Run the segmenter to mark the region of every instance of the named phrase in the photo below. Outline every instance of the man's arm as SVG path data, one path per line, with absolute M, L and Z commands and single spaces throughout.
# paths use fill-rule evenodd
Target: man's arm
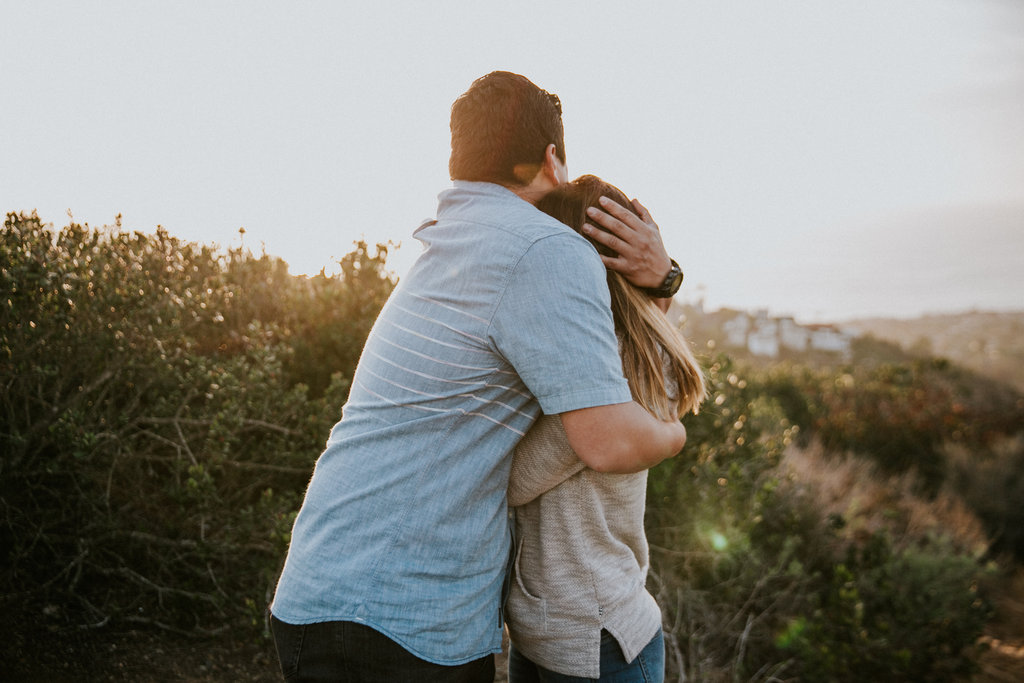
M 583 230 L 585 235 L 607 247 L 616 253 L 615 257 L 601 256 L 602 260 L 607 268 L 621 273 L 626 279 L 637 287 L 653 288 L 661 286 L 673 265 L 663 244 L 659 228 L 646 208 L 635 199 L 631 202 L 639 216 L 606 197 L 600 199 L 604 211 L 591 207 L 587 209 L 588 219 L 604 228 L 603 230 L 590 223 L 584 223 Z
M 639 472 L 677 453 L 685 442 L 685 430 L 680 423 L 661 423 L 631 399 L 628 385 L 623 376 L 604 270 L 596 260 L 593 248 L 568 231 L 555 233 L 532 246 L 518 262 L 506 293 L 492 319 L 489 337 L 548 415 L 560 415 L 571 445 L 587 465 L 600 472 Z
M 681 422 L 661 422 L 635 402 L 629 402 L 588 408 L 561 413 L 561 418 L 569 443 L 582 461 L 594 471 L 613 473 L 630 473 L 645 470 L 678 453 L 686 443 L 686 431 Z

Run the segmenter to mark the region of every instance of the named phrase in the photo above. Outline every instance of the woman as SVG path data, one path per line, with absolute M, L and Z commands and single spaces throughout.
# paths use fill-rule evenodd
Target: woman
M 645 470 L 632 474 L 602 474 L 586 468 L 569 446 L 558 415 L 542 417 L 516 449 L 509 487 L 509 505 L 514 507 L 517 547 L 507 608 L 507 623 L 511 639 L 509 682 L 602 680 L 629 681 L 663 681 L 664 651 L 660 608 L 645 587 L 648 564 L 648 548 L 643 527 L 647 474 Z M 608 283 L 624 372 L 636 401 L 661 420 L 676 420 L 689 411 L 696 411 L 705 394 L 702 374 L 686 341 L 670 323 L 655 301 L 614 272 L 608 271 Z M 583 176 L 547 195 L 537 207 L 580 232 L 586 219 L 586 210 L 604 195 L 629 208 L 632 203 L 616 188 L 594 176 Z

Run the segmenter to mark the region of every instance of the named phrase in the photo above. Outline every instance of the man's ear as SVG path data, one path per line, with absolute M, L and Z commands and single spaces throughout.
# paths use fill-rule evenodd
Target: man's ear
M 549 188 L 557 186 L 567 181 L 567 173 L 565 166 L 558 157 L 555 144 L 551 143 L 546 147 L 543 160 L 540 164 L 534 163 L 522 163 L 515 166 L 513 172 L 516 177 L 523 186 L 531 185 L 535 182 L 539 182 L 543 186 Z
M 557 152 L 557 148 L 554 143 L 550 143 L 545 149 L 544 162 L 541 170 L 545 175 L 546 179 L 556 186 L 568 181 L 566 165 L 558 156 Z
M 566 166 L 558 157 L 554 143 L 547 145 L 542 163 L 522 164 L 516 165 L 514 172 L 517 178 L 521 180 L 522 184 L 514 187 L 507 187 L 523 199 L 533 204 L 549 192 L 568 180 Z

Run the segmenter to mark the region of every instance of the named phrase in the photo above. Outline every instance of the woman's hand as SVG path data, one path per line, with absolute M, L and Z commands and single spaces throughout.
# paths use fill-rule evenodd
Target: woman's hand
M 617 257 L 600 256 L 607 268 L 621 273 L 629 282 L 638 287 L 659 287 L 671 269 L 671 260 L 663 244 L 659 228 L 646 208 L 635 199 L 631 202 L 638 216 L 607 197 L 601 197 L 600 201 L 604 211 L 591 207 L 587 209 L 588 219 L 605 229 L 604 231 L 590 223 L 584 223 L 583 230 L 585 235 L 615 252 Z

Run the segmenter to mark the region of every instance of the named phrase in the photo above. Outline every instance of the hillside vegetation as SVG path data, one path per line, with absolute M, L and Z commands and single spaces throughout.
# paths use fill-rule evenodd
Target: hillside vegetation
M 1013 385 L 1019 390 L 1024 391 L 1024 311 L 993 312 L 972 311 L 964 313 L 927 315 L 915 319 L 867 318 L 848 321 L 845 326 L 876 338 L 894 343 L 910 351 L 944 357 L 984 375 Z
M 119 674 L 109 650 L 64 651 L 55 644 L 70 636 L 132 634 L 151 646 L 155 634 L 170 643 L 193 638 L 193 651 L 226 643 L 257 655 L 251 670 L 220 674 L 229 680 L 265 677 L 273 658 L 264 615 L 304 488 L 331 424 L 338 418 L 366 333 L 395 283 L 385 269 L 386 246 L 358 243 L 334 276 L 294 277 L 276 257 L 185 243 L 162 231 L 146 234 L 71 224 L 57 231 L 33 215 L 8 214 L 0 240 L 0 600 L 8 610 L 0 656 L 10 680 L 218 680 L 154 670 Z M 1018 391 L 943 360 L 868 343 L 843 365 L 793 361 L 763 366 L 709 349 L 703 357 L 712 392 L 699 416 L 685 418 L 690 437 L 685 453 L 651 471 L 647 522 L 652 546 L 651 588 L 664 610 L 671 680 L 730 681 L 965 681 L 986 663 L 984 635 L 1013 622 L 1002 606 L 1024 553 L 1021 518 L 1024 401 Z

